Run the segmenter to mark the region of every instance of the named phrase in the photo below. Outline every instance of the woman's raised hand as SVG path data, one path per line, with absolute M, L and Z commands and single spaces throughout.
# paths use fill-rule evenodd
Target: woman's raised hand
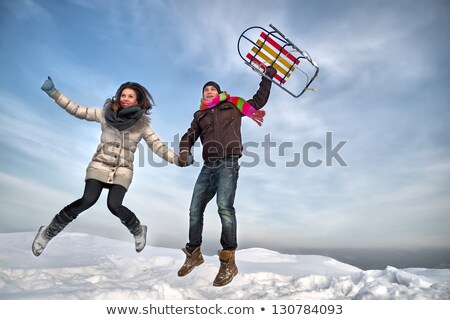
M 41 87 L 41 89 L 49 95 L 51 95 L 56 89 L 52 80 L 50 76 L 48 76 L 48 79 L 46 79 Z

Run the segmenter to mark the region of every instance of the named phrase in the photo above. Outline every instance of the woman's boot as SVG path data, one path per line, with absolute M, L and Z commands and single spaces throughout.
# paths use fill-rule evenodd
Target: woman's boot
M 146 244 L 147 226 L 145 225 L 141 225 L 141 224 L 138 218 L 134 215 L 132 219 L 131 220 L 126 222 L 122 221 L 123 224 L 127 227 L 134 237 L 135 241 L 135 248 L 138 253 L 142 251 L 145 248 Z
M 35 256 L 39 256 L 43 251 L 47 245 L 49 241 L 63 230 L 73 219 L 66 214 L 62 209 L 53 219 L 48 226 L 41 226 L 33 242 L 32 247 L 32 251 Z

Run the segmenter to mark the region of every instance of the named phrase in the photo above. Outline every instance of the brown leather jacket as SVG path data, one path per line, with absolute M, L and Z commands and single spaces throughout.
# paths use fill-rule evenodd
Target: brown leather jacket
M 207 110 L 200 110 L 194 113 L 194 117 L 190 127 L 180 140 L 180 160 L 185 162 L 190 151 L 196 140 L 200 137 L 203 147 L 202 155 L 205 162 L 210 162 L 221 158 L 230 157 L 242 157 L 242 152 L 241 123 L 243 115 L 231 102 L 224 101 L 212 108 Z M 261 109 L 267 102 L 269 97 L 272 82 L 266 78 L 262 77 L 258 90 L 252 99 L 246 101 L 256 109 Z

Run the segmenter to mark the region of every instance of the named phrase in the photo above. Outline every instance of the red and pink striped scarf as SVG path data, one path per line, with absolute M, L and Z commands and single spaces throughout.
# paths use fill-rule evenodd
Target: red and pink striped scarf
M 265 110 L 257 110 L 252 107 L 245 99 L 238 97 L 231 97 L 228 93 L 224 91 L 214 98 L 210 100 L 201 99 L 200 110 L 205 110 L 210 109 L 214 107 L 218 104 L 223 101 L 229 101 L 234 105 L 240 110 L 243 115 L 250 117 L 254 121 L 260 126 L 262 125 L 265 114 Z

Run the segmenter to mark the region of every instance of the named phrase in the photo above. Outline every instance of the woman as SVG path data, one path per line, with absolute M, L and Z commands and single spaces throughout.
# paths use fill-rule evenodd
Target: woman
M 153 152 L 170 163 L 180 165 L 178 156 L 169 149 L 160 140 L 150 126 L 148 114 L 154 104 L 151 95 L 142 85 L 132 82 L 126 82 L 119 87 L 114 97 L 105 101 L 104 109 L 90 108 L 80 106 L 58 91 L 55 87 L 52 80 L 49 76 L 41 88 L 61 107 L 71 114 L 78 118 L 90 121 L 100 122 L 102 133 L 97 150 L 87 168 L 86 173 L 84 193 L 82 197 L 65 207 L 56 215 L 48 226 L 41 226 L 32 245 L 34 255 L 39 256 L 43 251 L 50 240 L 60 232 L 81 213 L 95 204 L 104 188 L 109 189 L 107 204 L 108 208 L 128 229 L 134 235 L 136 252 L 141 252 L 146 244 L 147 227 L 141 224 L 135 214 L 122 204 L 126 192 L 132 180 L 134 153 L 140 140 L 144 139 Z

